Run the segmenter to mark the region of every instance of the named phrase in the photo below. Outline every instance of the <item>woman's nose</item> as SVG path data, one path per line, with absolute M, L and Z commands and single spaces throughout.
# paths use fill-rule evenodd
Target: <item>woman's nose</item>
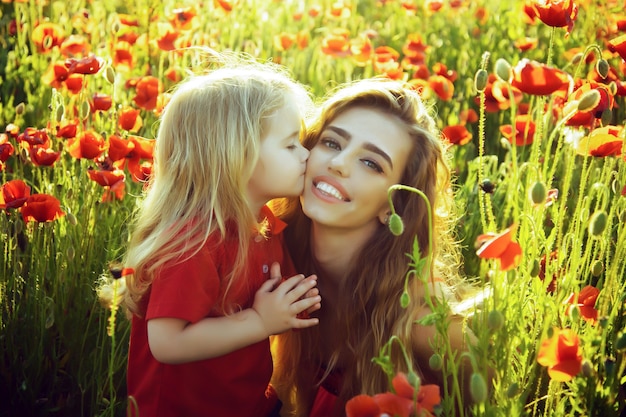
M 344 177 L 349 175 L 349 171 L 347 162 L 345 156 L 341 152 L 332 157 L 329 162 L 328 167 L 329 170 L 336 173 L 341 176 Z

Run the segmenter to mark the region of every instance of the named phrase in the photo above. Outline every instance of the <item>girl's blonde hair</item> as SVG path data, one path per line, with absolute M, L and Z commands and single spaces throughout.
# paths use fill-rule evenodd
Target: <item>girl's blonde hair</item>
M 403 235 L 395 236 L 382 224 L 356 256 L 342 280 L 335 312 L 338 333 L 343 336 L 331 347 L 332 355 L 329 363 L 323 363 L 319 352 L 328 351 L 319 347 L 329 340 L 321 340 L 318 326 L 298 332 L 289 332 L 279 336 L 274 343 L 277 361 L 274 381 L 280 391 L 297 404 L 298 413 L 307 413 L 313 401 L 311 387 L 320 381 L 317 372 L 322 365 L 331 373 L 340 357 L 354 358 L 353 365 L 343 370 L 343 382 L 339 405 L 358 394 L 365 393 L 372 395 L 389 389 L 387 376 L 380 367 L 371 360 L 379 354 L 379 349 L 395 335 L 408 350 L 412 347 L 415 313 L 423 302 L 423 287 L 420 280 L 413 278 L 409 287 L 411 303 L 408 308 L 402 308 L 400 302 L 407 274 L 410 270 L 408 253 L 412 253 L 415 238 L 423 258 L 432 250 L 434 262 L 425 272 L 433 271 L 443 280 L 453 296 L 464 284 L 459 273 L 460 250 L 454 239 L 454 228 L 457 217 L 457 209 L 450 189 L 451 177 L 446 151 L 432 116 L 416 91 L 406 84 L 386 79 L 369 79 L 355 82 L 339 89 L 325 101 L 308 129 L 304 144 L 309 150 L 317 143 L 323 131 L 337 116 L 356 106 L 376 109 L 402 121 L 414 143 L 413 150 L 401 179 L 401 183 L 421 190 L 428 198 L 432 206 L 433 246 L 429 247 L 429 220 L 426 202 L 413 192 L 396 191 L 393 196 L 395 210 L 402 218 L 405 225 Z M 304 216 L 298 199 L 283 200 L 277 209 L 291 226 L 284 233 L 298 272 L 307 274 L 316 272 L 309 241 L 311 221 Z
M 311 101 L 308 91 L 288 75 L 283 67 L 269 63 L 258 63 L 251 60 L 236 60 L 231 57 L 220 67 L 199 75 L 192 75 L 175 88 L 162 114 L 156 140 L 153 171 L 143 200 L 137 213 L 124 265 L 134 269 L 134 274 L 127 276 L 127 292 L 125 302 L 131 312 L 142 316 L 146 307 L 142 301 L 158 270 L 166 263 L 183 261 L 201 248 L 211 233 L 218 232 L 223 240 L 226 236 L 227 222 L 236 224 L 239 245 L 237 259 L 231 274 L 222 285 L 227 290 L 240 275 L 248 249 L 248 242 L 252 232 L 258 225 L 257 213 L 252 212 L 247 196 L 246 189 L 259 156 L 260 143 L 266 128 L 267 118 L 293 98 L 305 106 Z M 221 307 L 225 313 L 234 307 L 228 305 L 225 294 Z

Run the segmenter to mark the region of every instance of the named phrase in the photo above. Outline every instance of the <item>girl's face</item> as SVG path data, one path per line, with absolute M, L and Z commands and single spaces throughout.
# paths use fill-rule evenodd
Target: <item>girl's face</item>
M 300 140 L 302 125 L 302 118 L 295 104 L 288 100 L 285 105 L 270 116 L 267 120 L 265 134 L 261 141 L 259 159 L 254 169 L 253 174 L 248 184 L 248 193 L 252 203 L 259 208 L 273 198 L 298 196 L 302 193 L 304 182 L 304 174 L 309 151 L 301 145 Z
M 396 117 L 368 107 L 354 107 L 341 114 L 332 121 L 321 134 L 318 142 L 311 150 L 305 177 L 305 186 L 302 198 L 303 212 L 315 223 L 330 227 L 349 229 L 370 228 L 374 231 L 390 209 L 387 198 L 387 190 L 391 185 L 399 183 L 412 150 L 413 143 L 403 122 Z

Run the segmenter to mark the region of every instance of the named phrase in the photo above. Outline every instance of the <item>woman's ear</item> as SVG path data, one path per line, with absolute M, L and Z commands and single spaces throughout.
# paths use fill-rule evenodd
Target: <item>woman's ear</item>
M 378 216 L 380 223 L 384 225 L 388 225 L 389 221 L 389 216 L 390 218 L 391 213 L 389 210 L 385 209 L 386 210 L 381 211 Z

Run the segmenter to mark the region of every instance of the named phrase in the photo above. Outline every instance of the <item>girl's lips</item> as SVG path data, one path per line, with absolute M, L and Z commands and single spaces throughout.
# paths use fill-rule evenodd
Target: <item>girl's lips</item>
M 345 202 L 349 202 L 350 200 L 342 186 L 331 178 L 325 177 L 316 177 L 312 183 L 313 192 L 319 197 L 325 200 L 335 202 L 340 201 Z

